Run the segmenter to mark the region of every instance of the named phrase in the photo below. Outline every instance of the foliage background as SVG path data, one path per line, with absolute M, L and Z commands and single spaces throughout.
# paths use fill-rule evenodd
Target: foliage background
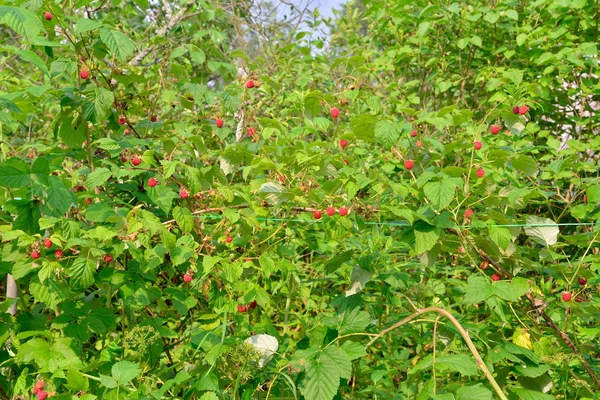
M 351 2 L 332 20 L 290 3 L 260 4 L 261 12 L 249 2 L 41 1 L 5 1 L 0 7 L 0 177 L 2 246 L 0 276 L 9 287 L 8 273 L 17 281 L 19 299 L 4 298 L 0 306 L 0 395 L 7 398 L 31 397 L 34 382 L 42 379 L 53 398 L 305 398 L 492 399 L 494 388 L 482 374 L 454 324 L 426 314 L 379 338 L 377 333 L 426 306 L 449 310 L 467 330 L 505 396 L 514 399 L 592 398 L 599 392 L 598 231 L 600 188 L 598 173 L 598 3 L 590 0 L 462 2 L 388 1 Z M 253 334 L 267 334 L 278 339 L 278 353 L 262 368 L 253 348 L 242 343 Z M 348 216 L 325 214 L 326 207 L 350 208 Z M 514 115 L 514 106 L 529 106 L 525 115 Z M 502 127 L 498 136 L 489 132 L 492 124 Z M 334 106 L 342 111 L 337 119 L 329 113 Z

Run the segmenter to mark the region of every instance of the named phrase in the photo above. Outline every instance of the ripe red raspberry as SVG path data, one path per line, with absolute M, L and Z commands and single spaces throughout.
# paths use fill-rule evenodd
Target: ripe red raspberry
M 189 283 L 193 280 L 193 276 L 191 274 L 187 273 L 185 275 L 184 273 L 183 279 L 185 283 Z
M 338 211 L 339 215 L 342 216 L 346 216 L 348 213 L 348 209 L 344 207 L 340 207 Z
M 248 310 L 248 306 L 246 305 L 239 305 L 237 306 L 238 312 L 243 313 L 247 311 Z
M 256 133 L 256 129 L 254 128 L 248 128 L 247 131 L 247 136 L 251 137 L 255 135 Z
M 111 255 L 105 255 L 104 258 L 105 263 L 109 263 L 113 260 L 113 256 Z
M 409 170 L 411 170 L 414 166 L 414 161 L 410 160 L 405 160 L 404 163 L 405 168 Z
M 58 250 L 55 250 L 54 254 L 56 258 L 61 258 L 63 255 L 63 251 L 60 249 L 56 249 Z
M 218 119 L 214 122 L 216 122 L 216 126 L 219 128 L 222 128 L 224 123 L 225 122 L 221 119 Z
M 47 248 L 51 248 L 53 244 L 52 241 L 48 238 L 44 240 L 44 246 Z
M 338 118 L 338 117 L 340 113 L 340 109 L 336 107 L 332 108 L 331 107 L 330 113 L 333 119 L 334 118 Z
M 249 308 L 252 309 L 253 309 L 257 307 L 257 302 L 258 301 L 254 300 L 250 303 Z
M 132 158 L 131 162 L 133 166 L 138 166 L 140 165 L 142 161 L 140 157 L 135 156 L 135 157 Z
M 340 139 L 340 143 L 339 141 L 341 147 L 343 148 L 347 147 L 348 143 L 348 141 L 343 139 L 341 141 Z
M 322 215 L 320 211 L 314 211 L 313 214 L 313 218 L 317 220 L 321 219 Z
M 227 243 L 231 243 L 233 240 L 233 238 L 232 237 L 228 235 L 225 240 Z
M 490 127 L 490 131 L 493 135 L 497 135 L 499 133 L 500 129 L 501 128 L 497 125 L 493 125 Z
M 521 115 L 525 115 L 528 111 L 529 110 L 528 106 L 520 106 L 519 109 L 519 114 Z
M 481 168 L 480 168 L 476 171 L 476 175 L 477 173 L 478 178 L 482 178 L 485 174 L 485 171 Z
M 120 116 L 118 120 L 119 124 L 123 125 L 126 124 L 126 120 L 125 116 Z
M 498 274 L 494 273 L 491 277 L 492 280 L 494 281 L 498 281 L 500 280 L 500 276 Z
M 561 296 L 564 302 L 568 302 L 570 301 L 572 297 L 571 293 L 567 292 L 563 292 Z
M 87 69 L 83 68 L 82 70 L 81 68 L 80 75 L 81 79 L 85 80 L 89 77 L 89 73 Z
M 466 219 L 470 219 L 474 213 L 474 211 L 470 209 L 467 209 L 464 214 L 464 215 Z
M 246 82 L 245 87 L 249 89 L 253 88 L 255 86 L 255 82 L 252 80 L 250 80 Z
M 85 200 L 88 205 L 90 205 L 92 202 L 91 198 L 86 198 Z
M 34 250 L 34 251 L 31 252 L 31 257 L 34 259 L 38 259 L 40 257 L 40 253 L 39 252 Z
M 333 216 L 335 214 L 335 210 L 334 207 L 329 206 L 326 210 L 327 215 L 329 216 Z
M 179 195 L 179 196 L 181 199 L 185 199 L 189 197 L 190 194 L 188 190 L 185 189 L 181 189 Z
M 148 186 L 151 187 L 155 187 L 159 184 L 158 179 L 157 181 L 154 177 L 150 177 L 148 181 Z
M 519 113 L 519 106 L 514 106 L 512 110 L 513 112 L 513 114 L 518 115 Z
M 482 147 L 482 142 L 478 141 L 475 141 L 474 143 L 474 147 L 476 150 L 480 150 Z
M 44 13 L 44 17 L 47 21 L 51 21 L 53 17 L 51 13 L 50 12 L 46 12 Z
M 416 142 L 416 146 L 419 148 L 422 148 L 423 145 L 421 140 L 420 140 Z
M 587 279 L 583 277 L 581 277 L 578 279 L 578 283 L 582 286 L 585 286 L 587 283 Z
M 152 115 L 150 119 L 153 123 L 157 121 L 157 117 L 156 115 Z
M 412 130 L 410 134 L 411 137 L 416 137 L 418 134 L 417 130 Z
M 46 384 L 42 381 L 37 381 L 34 386 L 33 390 L 34 394 L 37 394 L 44 389 L 45 385 Z
M 38 400 L 46 400 L 48 396 L 48 393 L 46 391 L 42 390 L 38 392 L 37 395 Z

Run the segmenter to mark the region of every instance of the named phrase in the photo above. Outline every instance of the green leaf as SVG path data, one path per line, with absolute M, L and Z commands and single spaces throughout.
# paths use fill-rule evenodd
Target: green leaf
M 338 390 L 339 384 L 339 376 L 336 368 L 329 363 L 318 358 L 307 362 L 305 384 L 302 392 L 306 399 L 317 400 L 332 400 Z
M 595 204 L 600 202 L 600 185 L 594 185 L 596 186 L 591 186 L 586 189 L 586 193 L 588 204 Z
M 514 388 L 509 386 L 510 391 L 514 393 L 522 400 L 553 400 L 556 398 L 552 395 L 540 392 L 531 390 Z
M 512 236 L 511 232 L 508 228 L 498 227 L 493 225 L 488 227 L 490 237 L 494 243 L 496 243 L 500 249 L 505 250 L 508 248 L 512 240 Z
M 114 96 L 112 92 L 106 89 L 91 86 L 85 90 L 86 97 L 83 104 L 84 115 L 87 121 L 94 122 L 102 122 L 107 118 L 111 110 L 112 105 L 114 101 Z
M 32 64 L 41 70 L 45 75 L 49 75 L 49 70 L 45 63 L 40 56 L 36 53 L 32 51 L 28 50 L 17 50 L 15 53 L 20 59 L 24 61 Z
M 518 21 L 519 15 L 518 17 L 518 12 L 515 10 L 509 9 L 511 10 L 505 10 L 504 13 L 505 16 L 513 20 Z
M 121 361 L 116 363 L 112 366 L 111 371 L 112 377 L 116 380 L 118 384 L 122 385 L 126 384 L 138 376 L 141 371 L 138 364 L 133 362 L 125 361 Z
M 351 129 L 355 136 L 359 139 L 364 140 L 368 142 L 373 142 L 375 138 L 375 128 L 379 120 L 376 116 L 368 114 L 362 114 L 357 117 L 353 118 L 350 123 Z
M 96 169 L 87 176 L 86 182 L 88 186 L 92 189 L 96 187 L 104 185 L 112 175 L 111 171 L 107 168 L 102 167 Z
M 22 36 L 29 42 L 32 42 L 40 33 L 45 31 L 44 26 L 37 14 L 23 8 L 4 6 L 0 6 L 0 24 L 5 24 Z
M 132 54 L 135 49 L 133 42 L 124 34 L 117 30 L 110 29 L 104 28 L 100 28 L 100 36 L 101 40 L 105 43 L 110 50 L 112 54 L 116 56 L 121 61 L 125 60 L 128 56 Z
M 80 288 L 84 289 L 90 287 L 94 282 L 94 276 L 96 269 L 96 263 L 95 261 L 80 257 L 75 260 L 72 265 L 69 269 L 69 273 L 71 278 L 71 282 L 75 288 Z
M 40 232 L 39 221 L 41 214 L 38 201 L 18 200 L 10 200 L 5 205 L 5 209 L 10 212 L 17 215 L 17 217 L 13 223 L 12 230 L 21 230 L 29 235 L 33 235 Z
M 523 172 L 528 175 L 531 176 L 535 175 L 538 171 L 537 161 L 531 157 L 523 155 L 519 155 L 518 157 L 514 158 L 511 162 L 512 166 L 516 169 Z
M 13 157 L 0 164 L 0 185 L 7 186 L 16 189 L 27 186 L 31 181 L 30 173 L 31 173 L 29 166 L 25 161 L 17 157 Z
M 100 377 L 100 383 L 105 387 L 110 389 L 111 388 L 116 388 L 118 385 L 117 381 L 112 377 L 100 374 L 99 379 Z
M 526 223 L 534 226 L 526 226 L 524 229 L 525 233 L 537 242 L 546 246 L 551 246 L 557 243 L 559 231 L 558 227 L 554 221 L 548 218 L 543 218 L 529 214 L 526 218 Z
M 265 276 L 269 276 L 273 273 L 277 271 L 277 269 L 274 261 L 270 257 L 265 254 L 262 254 L 259 258 L 259 263 L 261 267 L 261 269 Z
M 194 225 L 193 222 L 193 217 L 191 212 L 189 209 L 177 206 L 173 210 L 173 217 L 180 228 L 184 233 L 188 233 L 192 231 Z
M 332 369 L 336 369 L 340 378 L 346 379 L 350 379 L 352 370 L 351 360 L 345 352 L 339 347 L 333 346 L 329 346 L 323 350 L 321 355 L 321 359 L 324 365 L 328 366 Z
M 435 365 L 436 369 L 443 371 L 458 372 L 462 375 L 468 376 L 477 375 L 477 367 L 473 359 L 469 356 L 465 354 L 458 354 L 454 355 L 444 355 L 437 357 Z
M 92 19 L 86 18 L 81 18 L 71 17 L 71 19 L 76 21 L 74 29 L 75 35 L 79 35 L 83 33 L 91 31 L 95 31 L 104 25 L 104 24 L 98 21 Z
M 38 157 L 33 164 L 31 169 L 31 173 L 42 183 L 49 186 L 49 178 L 48 176 L 50 172 L 49 163 L 46 157 Z
M 475 399 L 480 400 L 492 400 L 493 396 L 492 392 L 485 387 L 481 383 L 473 386 L 464 386 L 459 389 L 456 393 L 456 400 L 471 400 Z
M 400 130 L 397 122 L 388 120 L 383 120 L 376 123 L 375 128 L 375 137 L 379 143 L 389 150 L 391 147 L 397 143 L 400 137 Z
M 355 308 L 350 311 L 346 310 L 339 318 L 338 329 L 340 335 L 344 335 L 348 334 L 353 333 L 363 332 L 368 325 L 370 324 L 371 320 L 369 313 L 362 311 L 357 308 Z
M 493 294 L 492 290 L 489 283 L 487 279 L 481 276 L 475 275 L 469 275 L 468 282 L 465 295 L 463 301 L 467 304 L 474 304 L 479 303 L 485 300 Z
M 62 120 L 59 131 L 59 136 L 63 141 L 66 145 L 72 148 L 80 148 L 85 141 L 86 140 L 85 127 L 80 123 L 79 119 L 75 120 L 72 116 L 70 116 Z
M 418 221 L 413 225 L 414 231 L 414 235 L 415 239 L 414 250 L 416 254 L 421 254 L 428 251 L 432 249 L 438 241 L 440 237 L 440 229 L 434 226 L 428 224 L 423 221 Z
M 451 180 L 449 179 L 445 179 L 439 182 L 430 182 L 424 185 L 424 193 L 427 199 L 433 203 L 437 210 L 443 209 L 449 206 L 454 199 L 455 195 L 456 184 Z
M 347 341 L 342 344 L 341 348 L 346 354 L 349 358 L 351 360 L 359 359 L 367 354 L 365 346 L 357 342 Z
M 49 179 L 49 185 L 46 194 L 46 206 L 44 209 L 45 213 L 51 216 L 60 217 L 68 211 L 71 205 L 77 202 L 77 198 L 65 185 L 61 180 L 56 177 L 52 176 Z

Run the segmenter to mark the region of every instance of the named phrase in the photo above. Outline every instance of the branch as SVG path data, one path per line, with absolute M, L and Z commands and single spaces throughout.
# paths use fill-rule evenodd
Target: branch
M 171 16 L 165 25 L 161 27 L 156 31 L 155 36 L 165 36 L 185 17 L 185 13 L 194 5 L 196 1 L 192 0 L 187 4 L 180 9 L 176 14 L 171 14 Z M 133 58 L 129 63 L 134 66 L 139 65 L 144 58 L 156 47 L 154 46 L 150 46 L 146 48 L 139 51 Z
M 531 293 L 527 293 L 526 296 L 530 303 L 531 309 L 537 312 L 544 320 L 547 326 L 551 328 L 571 350 L 576 355 L 591 378 L 598 390 L 600 390 L 600 380 L 571 339 L 568 334 L 560 329 L 546 312 L 540 304 L 543 303 L 534 297 Z M 508 279 L 512 278 L 511 274 L 501 267 L 499 263 L 493 259 L 482 250 L 478 250 L 478 253 L 503 275 Z
M 477 365 L 481 368 L 484 374 L 496 392 L 500 399 L 507 400 L 506 396 L 485 364 L 475 346 L 471 340 L 467 332 L 453 315 L 444 309 L 432 307 L 431 308 L 419 309 L 409 316 L 382 331 L 365 346 L 370 347 L 375 341 L 389 332 L 409 322 L 415 318 L 427 313 L 434 312 L 448 318 L 459 332 L 476 360 Z

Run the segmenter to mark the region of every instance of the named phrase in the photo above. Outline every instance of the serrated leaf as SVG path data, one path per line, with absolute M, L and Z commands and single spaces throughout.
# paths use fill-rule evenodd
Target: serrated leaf
M 378 122 L 375 126 L 375 138 L 378 140 L 376 141 L 385 147 L 385 148 L 390 149 L 393 145 L 397 143 L 400 137 L 400 130 L 397 122 L 388 120 L 383 120 Z
M 45 209 L 44 207 L 45 214 L 56 217 L 60 217 L 68 211 L 72 204 L 76 203 L 77 199 L 73 192 L 67 188 L 65 184 L 59 179 L 57 177 L 51 176 L 49 179 L 49 184 L 46 192 L 46 196 Z
M 322 351 L 321 358 L 325 366 L 327 366 L 331 369 L 336 369 L 340 378 L 346 379 L 350 379 L 352 370 L 351 361 L 347 354 L 339 347 L 333 346 L 329 346 Z
M 30 169 L 29 165 L 24 161 L 17 157 L 13 157 L 0 164 L 0 185 L 17 189 L 26 186 L 31 182 Z
M 359 116 L 352 119 L 350 123 L 351 129 L 355 136 L 360 139 L 364 140 L 368 142 L 373 142 L 375 138 L 375 126 L 379 121 L 377 117 L 369 114 L 363 114 Z
M 469 356 L 465 354 L 458 354 L 454 355 L 444 355 L 437 357 L 435 365 L 436 369 L 443 371 L 458 372 L 462 375 L 468 376 L 477 375 L 477 367 L 474 360 Z
M 413 225 L 414 231 L 413 231 L 415 239 L 414 250 L 416 254 L 421 254 L 425 252 L 430 251 L 435 245 L 438 241 L 440 237 L 440 228 L 430 225 L 422 221 L 418 221 Z
M 50 74 L 48 68 L 46 64 L 38 54 L 32 51 L 28 50 L 17 50 L 15 53 L 20 59 L 24 61 L 32 64 L 38 68 L 46 75 Z
M 184 233 L 188 233 L 192 231 L 194 225 L 193 222 L 193 217 L 191 212 L 189 209 L 177 206 L 173 210 L 173 217 L 180 228 Z
M 363 332 L 368 325 L 370 324 L 371 320 L 369 313 L 362 311 L 357 308 L 355 308 L 350 311 L 346 310 L 342 315 L 338 316 L 339 321 L 338 326 L 338 330 L 340 335 L 344 335 L 348 334 L 353 333 Z
M 367 355 L 365 346 L 357 342 L 347 341 L 340 345 L 342 349 L 350 359 L 350 360 L 354 360 Z
M 80 288 L 84 289 L 90 287 L 94 282 L 94 274 L 96 270 L 96 263 L 95 261 L 80 257 L 75 260 L 72 265 L 69 269 L 69 273 L 71 278 L 71 282 L 76 288 Z
M 509 386 L 510 391 L 514 393 L 522 400 L 553 400 L 556 398 L 552 395 L 547 394 L 540 392 L 531 390 L 514 388 Z
M 100 28 L 100 37 L 103 43 L 104 42 L 111 52 L 114 55 L 121 61 L 125 60 L 128 56 L 132 54 L 135 49 L 134 43 L 124 34 L 117 30 L 104 28 Z
M 306 369 L 305 385 L 302 391 L 306 399 L 317 400 L 332 400 L 336 393 L 337 393 L 340 381 L 336 369 L 331 369 L 329 364 L 324 362 L 319 359 L 315 359 L 308 362 Z
M 456 400 L 471 400 L 475 399 L 480 400 L 492 400 L 493 396 L 492 392 L 485 387 L 481 383 L 473 386 L 464 386 L 459 389 L 456 393 Z
M 352 272 L 351 279 L 352 283 L 350 288 L 345 292 L 345 297 L 351 296 L 361 291 L 366 285 L 366 284 L 372 275 L 370 272 L 363 269 L 355 265 Z
M 424 193 L 427 199 L 435 206 L 437 210 L 443 209 L 449 206 L 455 197 L 455 192 L 456 186 L 454 182 L 448 179 L 445 179 L 439 182 L 429 182 L 423 187 Z
M 62 124 L 60 125 L 59 134 L 60 137 L 66 145 L 72 148 L 80 148 L 86 139 L 85 131 L 85 127 L 81 124 L 79 120 L 74 120 L 72 116 L 70 116 L 62 120 Z
M 102 167 L 96 169 L 88 175 L 86 179 L 86 183 L 90 189 L 100 186 L 104 185 L 112 175 L 111 171 L 107 168 Z
M 537 242 L 546 246 L 551 246 L 557 243 L 559 231 L 558 227 L 554 221 L 548 218 L 543 218 L 529 214 L 526 218 L 526 224 L 535 226 L 526 226 L 524 229 L 525 233 Z
M 125 385 L 136 377 L 141 371 L 138 364 L 128 361 L 121 361 L 114 364 L 111 369 L 111 373 L 113 378 L 121 385 Z
M 463 301 L 467 304 L 474 304 L 479 303 L 485 300 L 492 295 L 492 291 L 489 283 L 484 277 L 476 275 L 469 275 L 468 282 L 465 295 Z
M 98 21 L 86 18 L 78 18 L 70 17 L 76 21 L 74 29 L 75 34 L 79 35 L 79 34 L 91 31 L 95 31 L 104 25 L 104 24 Z
M 22 36 L 26 38 L 27 41 L 32 42 L 40 33 L 45 31 L 44 27 L 39 17 L 31 11 L 24 8 L 5 6 L 0 6 L 0 24 L 5 24 Z
M 94 122 L 102 122 L 107 118 L 111 110 L 112 105 L 114 101 L 114 96 L 112 92 L 103 88 L 91 87 L 85 91 L 86 96 L 83 105 L 84 115 L 87 121 Z

